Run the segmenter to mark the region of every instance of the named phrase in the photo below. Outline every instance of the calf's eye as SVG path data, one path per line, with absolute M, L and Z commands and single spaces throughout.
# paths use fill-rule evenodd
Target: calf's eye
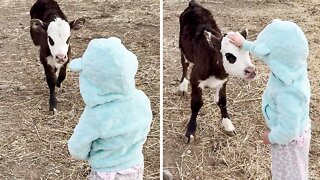
M 54 42 L 50 36 L 48 37 L 50 45 L 53 46 L 54 44 Z
M 69 37 L 66 42 L 66 44 L 69 44 L 70 37 Z
M 227 61 L 228 59 L 229 63 L 234 64 L 235 63 L 237 58 L 232 54 L 231 53 L 227 53 L 225 54 Z

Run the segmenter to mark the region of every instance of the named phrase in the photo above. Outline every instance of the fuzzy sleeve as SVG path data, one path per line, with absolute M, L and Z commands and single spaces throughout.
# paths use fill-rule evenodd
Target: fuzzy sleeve
M 78 124 L 76 126 L 74 130 L 74 132 L 68 142 L 68 148 L 71 155 L 73 157 L 83 160 L 87 160 L 91 149 L 92 142 L 100 137 L 100 128 L 97 122 L 94 117 L 95 116 L 90 116 L 88 112 L 86 110 L 81 117 Z
M 254 44 L 253 43 L 253 42 L 246 40 L 245 40 L 243 44 L 243 48 L 246 50 L 250 52 L 251 49 Z
M 256 41 L 252 42 L 247 40 L 245 40 L 243 44 L 243 48 L 259 58 L 263 60 L 264 60 L 264 56 L 265 56 L 269 55 L 271 51 L 265 43 Z
M 279 144 L 287 144 L 290 142 L 299 135 L 299 131 L 300 127 L 299 127 L 302 116 L 303 116 L 306 99 L 301 92 L 294 89 L 289 90 L 291 91 L 284 91 L 283 93 L 279 94 L 277 98 L 276 97 L 277 108 L 278 116 L 277 114 L 278 123 L 276 127 L 272 129 L 269 135 L 269 139 L 272 144 L 276 143 Z

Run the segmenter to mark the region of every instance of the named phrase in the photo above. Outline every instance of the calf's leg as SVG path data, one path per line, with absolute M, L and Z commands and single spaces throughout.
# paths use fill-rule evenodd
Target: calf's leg
M 55 94 L 55 88 L 57 80 L 57 78 L 54 71 L 54 68 L 50 66 L 44 66 L 45 71 L 46 79 L 49 89 L 50 93 L 49 104 L 49 111 L 53 111 L 53 115 L 55 113 L 57 106 L 57 100 Z
M 220 109 L 221 113 L 222 124 L 228 135 L 233 136 L 236 134 L 235 129 L 229 117 L 227 110 L 227 106 L 226 89 L 226 84 L 225 82 L 222 86 L 217 88 L 216 90 L 216 94 L 215 99 Z
M 185 135 L 185 143 L 192 143 L 194 140 L 196 128 L 197 127 L 196 120 L 198 113 L 201 108 L 203 104 L 202 93 L 202 89 L 198 87 L 198 83 L 194 83 L 196 84 L 192 84 L 191 101 L 191 106 L 192 114 L 189 122 L 187 126 L 187 131 Z
M 190 62 L 187 62 L 184 55 L 182 51 L 181 52 L 181 56 L 182 72 L 182 76 L 180 82 L 180 84 L 178 88 L 178 94 L 181 95 L 185 95 L 185 94 L 187 91 L 189 82 L 187 78 L 187 74 L 189 63 Z
M 56 86 L 60 88 L 62 83 L 64 80 L 66 76 L 66 71 L 67 63 L 63 65 L 60 69 L 58 77 Z

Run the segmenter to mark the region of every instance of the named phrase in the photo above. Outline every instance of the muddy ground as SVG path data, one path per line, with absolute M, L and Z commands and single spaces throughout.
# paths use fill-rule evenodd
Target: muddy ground
M 43 68 L 38 59 L 38 48 L 33 45 L 29 33 L 29 9 L 36 0 L 0 0 L 0 100 L 0 179 L 85 179 L 89 172 L 89 168 L 86 162 L 70 158 L 67 148 L 67 141 L 71 135 L 84 107 L 79 91 L 77 73 L 68 72 L 67 78 L 63 84 L 63 89 L 57 92 L 58 104 L 58 115 L 51 115 L 48 111 L 48 89 L 44 79 Z M 134 1 L 126 0 L 122 1 L 114 0 L 57 0 L 70 21 L 79 17 L 85 17 L 87 21 L 82 29 L 72 32 L 71 42 L 73 50 L 73 57 L 80 57 L 84 51 L 91 38 L 115 36 L 119 37 L 125 45 L 137 55 L 139 60 L 139 69 L 136 79 L 137 87 L 145 92 L 151 99 L 154 117 L 150 134 L 144 148 L 145 160 L 145 179 L 159 179 L 159 56 L 159 2 L 155 0 L 147 1 L 148 0 Z
M 214 95 L 212 91 L 208 89 L 204 91 L 204 105 L 198 117 L 198 126 L 195 143 L 185 144 L 183 140 L 187 124 L 191 115 L 190 104 L 190 85 L 188 89 L 189 93 L 184 97 L 180 97 L 175 94 L 181 75 L 180 54 L 178 46 L 179 16 L 187 6 L 187 1 L 174 1 L 164 0 L 164 7 L 164 168 L 172 172 L 175 179 L 201 179 L 205 180 L 232 179 L 242 180 L 255 179 L 270 179 L 271 161 L 268 146 L 262 144 L 261 135 L 267 128 L 264 122 L 260 108 L 262 94 L 268 78 L 268 68 L 257 59 L 253 59 L 259 73 L 255 80 L 249 83 L 239 79 L 231 77 L 227 86 L 228 106 L 229 113 L 237 132 L 237 136 L 231 137 L 224 134 L 220 123 L 220 112 L 213 99 Z M 237 1 L 229 0 L 199 0 L 200 3 L 211 11 L 223 33 L 230 31 L 237 31 L 245 28 L 249 28 L 249 39 L 254 40 L 259 32 L 274 18 L 295 21 L 304 31 L 309 41 L 310 50 L 309 63 L 309 73 L 312 89 L 312 94 L 310 114 L 312 121 L 312 134 L 309 169 L 310 179 L 320 179 L 320 144 L 319 140 L 320 134 L 319 110 L 320 102 L 319 60 L 320 54 L 319 46 L 320 12 L 320 1 L 305 1 L 269 0 L 265 1 L 257 0 L 241 0 Z

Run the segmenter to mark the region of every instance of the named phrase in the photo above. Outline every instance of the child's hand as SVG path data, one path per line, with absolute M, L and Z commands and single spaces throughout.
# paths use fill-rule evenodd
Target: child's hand
M 263 140 L 263 143 L 266 144 L 271 144 L 271 142 L 269 140 L 268 136 L 270 132 L 266 131 L 268 132 L 264 132 L 262 136 Z
M 236 33 L 227 35 L 228 37 L 229 38 L 231 39 L 228 41 L 236 46 L 241 47 L 243 44 L 245 40 L 245 38 L 241 35 L 239 33 Z

